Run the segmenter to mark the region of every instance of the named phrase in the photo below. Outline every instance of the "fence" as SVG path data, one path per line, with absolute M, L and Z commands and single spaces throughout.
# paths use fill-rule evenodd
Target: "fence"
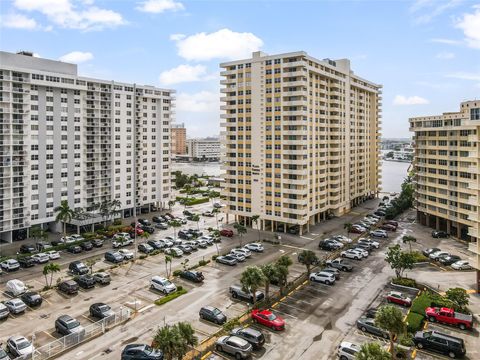
M 89 340 L 104 333 L 109 329 L 128 320 L 131 315 L 131 310 L 128 308 L 121 308 L 120 310 L 112 315 L 92 324 L 85 326 L 83 331 L 67 335 L 61 338 L 35 349 L 32 359 L 39 360 L 44 360 L 49 359 L 81 343 Z

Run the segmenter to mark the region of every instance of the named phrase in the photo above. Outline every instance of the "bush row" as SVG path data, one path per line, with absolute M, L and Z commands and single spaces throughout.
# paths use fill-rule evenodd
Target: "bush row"
M 419 287 L 414 279 L 406 278 L 393 278 L 391 282 L 394 284 L 408 287 L 417 288 Z
M 177 298 L 182 295 L 186 294 L 187 292 L 188 291 L 181 286 L 179 286 L 176 291 L 165 296 L 161 298 L 156 300 L 154 303 L 159 306 L 171 301 Z

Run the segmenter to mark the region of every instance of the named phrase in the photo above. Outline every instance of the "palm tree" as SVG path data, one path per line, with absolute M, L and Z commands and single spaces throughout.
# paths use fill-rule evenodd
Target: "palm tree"
M 391 359 L 393 360 L 395 357 L 395 349 L 394 344 L 395 338 L 402 334 L 406 332 L 406 326 L 403 320 L 404 316 L 400 309 L 398 307 L 391 305 L 387 305 L 379 308 L 375 316 L 375 325 L 385 330 L 389 333 Z
M 179 333 L 180 333 L 182 339 L 185 341 L 186 345 L 187 345 L 193 348 L 194 347 L 198 344 L 198 338 L 195 334 L 195 330 L 193 328 L 190 323 L 184 322 L 179 322 L 177 325 Z
M 384 350 L 382 346 L 378 343 L 363 343 L 360 348 L 360 351 L 356 352 L 355 359 L 358 360 L 389 360 L 391 356 L 388 352 Z
M 67 200 L 61 200 L 61 205 L 55 208 L 54 211 L 57 212 L 56 219 L 57 222 L 63 222 L 63 235 L 66 236 L 66 224 L 71 221 L 74 215 L 74 211 L 70 208 Z
M 173 205 L 174 206 L 176 202 L 176 201 L 172 199 L 173 200 L 169 200 L 168 203 L 169 209 L 171 209 Z
M 233 226 L 236 230 L 239 237 L 239 246 L 242 247 L 242 241 L 243 235 L 247 233 L 247 231 L 246 227 L 238 223 L 235 223 Z
M 38 226 L 35 226 L 30 229 L 30 236 L 34 239 L 37 244 L 38 240 L 46 240 L 48 236 L 46 232 L 42 228 Z
M 171 277 L 170 276 L 171 271 L 172 257 L 168 255 L 165 255 L 165 265 L 167 278 Z M 170 264 L 170 272 L 167 265 Z
M 151 235 L 149 232 L 145 231 L 140 235 L 143 239 L 147 240 Z
M 264 285 L 265 287 L 265 296 L 268 300 L 269 296 L 269 288 L 271 281 L 272 281 L 278 278 L 277 267 L 273 264 L 269 263 L 261 266 L 261 270 L 265 279 Z
M 294 263 L 288 255 L 283 255 L 276 261 L 275 265 L 278 277 L 280 284 L 280 292 L 283 293 L 285 288 L 287 284 L 289 269 L 288 268 Z
M 253 215 L 251 218 L 252 222 L 255 223 L 256 227 L 257 227 L 258 235 L 258 241 L 260 241 L 260 228 L 258 222 L 258 221 L 260 217 L 259 215 Z
M 292 265 L 293 263 L 292 259 L 287 255 L 282 255 L 281 257 L 277 259 L 276 264 L 280 266 L 284 266 L 288 268 L 288 267 Z
M 410 254 L 412 251 L 411 244 L 412 242 L 416 243 L 417 241 L 417 240 L 414 236 L 406 235 L 402 237 L 402 241 L 404 244 L 408 243 L 409 247 Z
M 90 273 L 93 274 L 93 266 L 100 260 L 97 258 L 92 258 L 87 260 L 86 261 L 86 266 L 90 269 Z
M 307 276 L 309 276 L 311 269 L 312 265 L 314 265 L 318 264 L 319 260 L 317 256 L 313 251 L 309 250 L 303 250 L 299 255 L 299 262 L 305 265 L 306 267 L 307 272 Z
M 218 215 L 220 212 L 221 211 L 217 208 L 213 208 L 212 212 L 215 216 L 216 221 L 216 225 L 217 229 L 219 229 L 218 220 Z
M 253 307 L 255 307 L 256 299 L 256 293 L 259 287 L 264 285 L 265 281 L 265 277 L 262 271 L 259 267 L 255 266 L 248 266 L 241 276 L 240 282 L 242 285 L 242 290 L 247 293 L 251 293 L 253 297 Z
M 353 225 L 350 223 L 345 223 L 344 225 L 344 229 L 348 230 L 347 231 L 347 233 L 350 233 L 352 229 Z
M 196 214 L 192 215 L 191 220 L 192 218 L 192 221 L 196 222 L 197 226 L 197 230 L 199 230 L 199 226 L 200 216 L 201 215 Z
M 55 263 L 49 263 L 45 265 L 43 269 L 43 275 L 45 276 L 46 286 L 47 287 L 51 287 L 53 282 L 53 274 L 59 272 L 60 272 L 60 265 L 59 265 Z M 47 276 L 49 273 L 50 275 L 50 281 L 48 281 Z
M 177 350 L 180 345 L 180 341 L 179 336 L 175 331 L 173 327 L 169 325 L 165 325 L 164 327 L 158 329 L 153 339 L 153 347 L 161 349 L 163 353 L 165 360 L 173 360 L 177 353 Z
M 174 236 L 174 240 L 176 240 L 176 228 L 182 227 L 181 226 L 181 225 L 180 221 L 176 220 L 172 220 L 168 223 L 170 224 L 168 225 L 172 227 L 174 231 L 173 236 Z
M 113 218 L 118 212 L 119 214 L 119 210 L 121 207 L 121 201 L 117 199 L 115 199 L 111 201 L 109 205 L 110 205 L 110 215 L 109 213 L 110 218 Z
M 216 247 L 217 252 L 217 256 L 221 255 L 219 254 L 218 241 L 215 241 L 216 239 L 220 239 L 220 230 L 216 229 L 214 229 L 211 234 L 214 239 L 214 243 Z

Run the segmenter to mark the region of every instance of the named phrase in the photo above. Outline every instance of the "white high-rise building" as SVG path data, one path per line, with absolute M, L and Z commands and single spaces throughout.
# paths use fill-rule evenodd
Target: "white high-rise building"
M 0 240 L 9 242 L 25 234 L 25 230 L 34 225 L 53 225 L 56 215 L 54 210 L 63 200 L 67 200 L 71 208 L 94 212 L 94 204 L 116 200 L 120 202 L 120 213 L 125 217 L 133 214 L 135 191 L 137 210 L 164 206 L 170 198 L 170 126 L 172 120 L 173 90 L 87 78 L 78 75 L 76 65 L 53 60 L 38 58 L 24 52 L 17 54 L 0 51 Z

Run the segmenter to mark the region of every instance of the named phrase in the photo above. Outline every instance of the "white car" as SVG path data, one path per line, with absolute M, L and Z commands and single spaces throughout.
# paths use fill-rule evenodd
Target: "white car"
M 357 345 L 349 342 L 343 342 L 338 346 L 337 353 L 338 357 L 342 360 L 354 360 L 356 359 L 356 355 L 360 350 L 360 346 Z
M 168 249 L 167 249 L 164 251 L 165 253 L 166 254 L 177 257 L 181 257 L 184 253 L 180 248 L 176 247 L 172 247 Z
M 375 237 L 384 238 L 388 238 L 388 235 L 386 231 L 385 230 L 381 230 L 377 229 L 378 230 L 370 231 L 370 236 Z
M 429 258 L 434 260 L 437 261 L 438 261 L 440 257 L 445 256 L 451 255 L 448 252 L 444 251 L 437 251 L 429 255 Z
M 472 269 L 472 267 L 469 263 L 469 262 L 465 260 L 461 260 L 456 262 L 452 264 L 451 263 L 451 267 L 456 270 L 468 270 Z
M 18 261 L 14 259 L 8 259 L 0 263 L 0 267 L 4 270 L 8 271 L 12 271 L 20 269 L 20 265 Z
M 50 259 L 50 257 L 48 254 L 44 253 L 39 253 L 32 255 L 32 257 L 36 263 L 41 264 L 47 263 Z
M 51 250 L 53 251 L 48 251 L 44 253 L 47 254 L 49 256 L 50 260 L 53 260 L 60 259 L 60 253 L 57 251 Z
M 124 258 L 124 259 L 128 260 L 133 259 L 134 255 L 134 254 L 131 250 L 127 249 L 119 249 L 118 251 Z
M 237 248 L 232 250 L 231 249 L 231 253 L 238 253 L 242 255 L 246 258 L 250 257 L 251 256 L 251 252 L 248 249 L 244 248 Z
M 207 248 L 209 244 L 208 243 L 206 240 L 202 239 L 197 239 L 198 246 L 201 248 Z
M 377 249 L 379 248 L 380 244 L 379 242 L 371 240 L 371 239 L 364 238 L 360 238 L 358 241 L 359 244 L 367 244 Z
M 367 258 L 369 254 L 365 249 L 355 247 L 351 250 L 357 251 L 365 258 Z
M 214 241 L 214 240 L 212 236 L 204 235 L 197 239 L 199 241 L 203 240 L 204 241 L 209 245 L 212 245 Z
M 240 253 L 231 251 L 228 255 L 235 258 L 239 262 L 244 262 L 246 259 L 244 255 Z
M 327 285 L 333 285 L 335 282 L 335 275 L 329 272 L 320 271 L 320 272 L 311 273 L 309 277 L 310 281 L 315 282 L 321 282 Z
M 12 314 L 19 314 L 25 312 L 26 308 L 27 308 L 26 304 L 20 299 L 18 298 L 14 298 L 8 300 L 4 302 L 5 305 Z
M 173 246 L 173 242 L 167 239 L 162 239 L 158 241 L 162 244 L 163 249 L 164 248 L 168 248 Z
M 332 237 L 333 240 L 339 241 L 346 244 L 352 243 L 352 239 L 344 235 L 337 235 Z
M 150 286 L 151 288 L 162 292 L 166 294 L 168 294 L 176 291 L 177 289 L 176 285 L 171 282 L 167 279 L 159 276 L 153 276 L 150 282 Z
M 128 233 L 119 233 L 114 235 L 112 243 L 113 248 L 117 248 L 130 245 L 133 244 L 134 240 L 132 239 Z
M 34 347 L 29 340 L 22 336 L 13 336 L 8 339 L 7 344 L 7 348 L 10 353 L 16 358 L 26 359 L 34 353 Z
M 190 246 L 193 250 L 197 250 L 199 245 L 197 241 L 191 240 L 183 242 L 183 246 L 184 245 Z
M 69 237 L 75 241 L 75 242 L 80 241 L 86 240 L 80 235 L 76 234 L 72 235 Z
M 70 236 L 63 236 L 65 237 L 61 237 L 60 241 L 65 244 L 70 244 L 75 242 L 75 240 Z
M 359 252 L 355 250 L 351 249 L 347 249 L 349 250 L 342 251 L 340 255 L 341 255 L 342 258 L 348 258 L 357 260 L 361 260 L 363 257 L 363 255 Z
M 263 252 L 264 250 L 264 248 L 262 244 L 258 243 L 249 243 L 251 244 L 247 244 L 245 247 L 251 251 L 258 252 Z
M 377 220 L 372 218 L 366 217 L 361 221 L 368 223 L 366 224 L 374 225 L 379 221 Z

